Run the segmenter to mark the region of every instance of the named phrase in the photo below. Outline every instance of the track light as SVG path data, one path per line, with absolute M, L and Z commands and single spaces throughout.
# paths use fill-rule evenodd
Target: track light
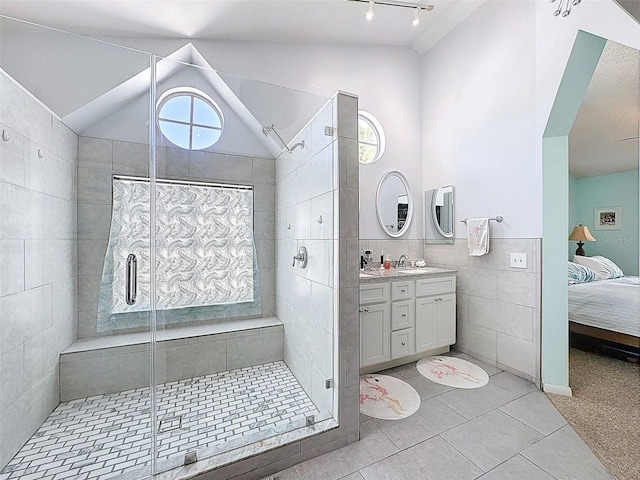
M 370 0 L 368 9 L 365 14 L 365 16 L 367 19 L 368 20 L 372 20 L 375 14 L 374 11 L 374 3 L 376 3 L 372 0 Z
M 423 10 L 429 12 L 433 10 L 434 6 L 421 3 L 425 0 L 346 0 L 352 2 L 368 3 L 368 8 L 365 13 L 366 20 L 372 20 L 375 15 L 374 8 L 377 5 L 382 5 L 383 14 L 386 7 L 399 7 L 412 9 L 414 12 L 412 23 L 413 26 L 417 26 L 421 21 L 421 15 Z M 575 2 L 579 2 L 582 0 L 569 0 Z M 559 0 L 563 2 L 568 0 Z M 554 2 L 558 0 L 550 0 Z
M 413 26 L 417 26 L 420 22 L 420 14 L 421 12 L 420 7 L 416 7 L 413 18 L 412 23 Z

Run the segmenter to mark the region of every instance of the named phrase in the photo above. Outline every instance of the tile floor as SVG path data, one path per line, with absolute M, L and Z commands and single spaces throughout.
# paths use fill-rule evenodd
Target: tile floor
M 164 384 L 158 387 L 159 465 L 183 464 L 185 452 L 196 451 L 201 459 L 208 450 L 219 452 L 306 425 L 306 415 L 315 415 L 318 420 L 320 414 L 284 362 L 274 362 L 267 364 Z M 0 473 L 0 480 L 80 480 L 139 477 L 149 472 L 150 442 L 150 401 L 148 387 L 134 390 L 79 399 L 60 404 L 27 443 Z
M 413 416 L 401 420 L 387 421 L 361 416 L 361 437 L 360 441 L 265 478 L 276 480 L 469 480 L 542 480 L 565 479 L 588 480 L 613 479 L 600 462 L 542 393 L 532 383 L 459 353 L 451 352 L 484 368 L 490 376 L 490 383 L 480 389 L 455 389 L 434 383 L 421 376 L 415 368 L 415 363 L 382 372 L 402 378 L 414 387 L 421 396 L 421 407 Z

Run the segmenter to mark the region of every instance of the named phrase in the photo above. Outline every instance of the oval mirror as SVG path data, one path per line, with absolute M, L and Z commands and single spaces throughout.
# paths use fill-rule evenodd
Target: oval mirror
M 403 174 L 396 171 L 392 171 L 385 174 L 380 181 L 377 189 L 376 198 L 376 210 L 379 223 L 385 232 L 392 237 L 398 237 L 406 233 L 410 225 L 413 211 L 413 205 L 411 192 L 407 181 Z
M 454 211 L 453 186 L 446 186 L 425 192 L 425 241 L 428 243 L 453 243 L 454 235 Z

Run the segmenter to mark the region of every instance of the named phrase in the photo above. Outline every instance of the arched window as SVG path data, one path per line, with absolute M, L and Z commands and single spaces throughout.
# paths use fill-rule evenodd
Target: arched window
M 160 98 L 157 105 L 158 126 L 166 139 L 173 144 L 186 150 L 200 150 L 213 146 L 220 138 L 223 130 L 224 122 L 222 113 L 214 101 L 204 93 L 198 90 L 190 88 L 177 88 L 165 92 Z
M 362 164 L 369 164 L 377 161 L 384 153 L 385 145 L 384 133 L 381 125 L 375 117 L 369 113 L 364 111 L 359 111 L 358 116 L 358 130 L 359 152 L 359 162 Z

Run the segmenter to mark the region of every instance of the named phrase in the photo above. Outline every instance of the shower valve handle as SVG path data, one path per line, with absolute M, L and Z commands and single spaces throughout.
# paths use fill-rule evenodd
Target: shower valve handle
M 307 252 L 306 247 L 302 246 L 298 248 L 298 254 L 294 256 L 293 257 L 293 262 L 292 266 L 294 266 L 295 268 L 296 261 L 300 262 L 300 267 L 302 268 L 306 268 L 308 259 L 307 256 Z

